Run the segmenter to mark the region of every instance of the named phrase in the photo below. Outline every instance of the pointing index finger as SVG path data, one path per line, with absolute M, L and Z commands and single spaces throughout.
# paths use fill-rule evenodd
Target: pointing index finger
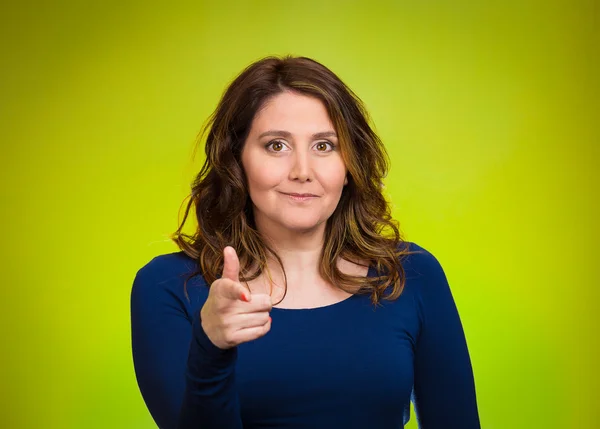
M 244 286 L 237 282 L 230 281 L 229 279 L 225 279 L 224 285 L 223 283 L 219 291 L 221 296 L 231 300 L 241 300 L 249 303 L 251 294 L 249 292 Z
M 224 259 L 223 269 L 223 273 L 222 277 L 229 279 L 235 282 L 239 282 L 239 260 L 236 251 L 230 246 L 226 246 L 223 251 Z

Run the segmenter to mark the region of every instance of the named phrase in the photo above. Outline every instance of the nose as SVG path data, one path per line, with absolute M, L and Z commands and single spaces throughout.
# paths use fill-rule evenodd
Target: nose
M 297 180 L 303 182 L 308 180 L 312 180 L 312 175 L 309 156 L 308 152 L 296 150 L 293 156 L 292 166 L 290 170 L 290 180 Z

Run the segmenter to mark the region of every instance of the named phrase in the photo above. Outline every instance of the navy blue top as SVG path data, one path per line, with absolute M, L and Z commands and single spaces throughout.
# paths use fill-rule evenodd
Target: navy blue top
M 131 296 L 132 349 L 137 380 L 147 407 L 159 428 L 236 429 L 291 428 L 316 429 L 327 428 L 402 429 L 409 419 L 410 401 L 414 403 L 419 427 L 423 429 L 480 429 L 472 367 L 462 326 L 444 271 L 435 257 L 420 246 L 410 242 L 410 250 L 422 251 L 401 260 L 407 277 L 403 293 L 396 301 L 381 301 L 382 306 L 374 307 L 368 295 L 354 295 L 340 302 L 322 307 L 303 309 L 272 308 L 272 328 L 265 336 L 227 350 L 217 348 L 204 333 L 198 316 L 209 293 L 205 280 L 199 275 L 188 282 L 189 303 L 184 294 L 183 281 L 196 267 L 196 262 L 182 252 L 157 256 L 138 271 L 134 281 Z M 367 275 L 376 276 L 375 269 L 371 266 Z

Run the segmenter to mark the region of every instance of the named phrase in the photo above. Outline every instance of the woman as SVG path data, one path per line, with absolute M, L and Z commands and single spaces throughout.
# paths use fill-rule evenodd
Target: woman
M 359 99 L 328 68 L 306 57 L 268 58 L 250 65 L 229 85 L 207 127 L 206 162 L 195 180 L 183 222 L 173 238 L 182 251 L 156 257 L 136 273 L 131 297 L 133 355 L 140 391 L 159 428 L 245 429 L 264 428 L 401 428 L 407 422 L 412 398 L 421 429 L 479 428 L 473 373 L 460 319 L 443 270 L 434 256 L 416 244 L 403 241 L 380 188 L 388 167 L 385 149 L 368 123 L 368 117 Z M 199 227 L 192 237 L 180 232 L 193 203 Z

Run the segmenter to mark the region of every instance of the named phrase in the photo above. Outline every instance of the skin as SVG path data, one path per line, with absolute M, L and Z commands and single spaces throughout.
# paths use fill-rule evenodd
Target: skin
M 340 153 L 335 130 L 324 105 L 320 100 L 293 92 L 287 91 L 272 97 L 255 116 L 242 152 L 242 163 L 248 182 L 249 195 L 252 201 L 257 228 L 275 249 L 281 258 L 287 275 L 288 289 L 285 300 L 278 307 L 314 307 L 331 304 L 346 298 L 349 294 L 327 283 L 318 272 L 319 259 L 324 240 L 326 222 L 338 205 L 343 189 L 347 182 L 347 170 Z M 271 292 L 264 275 L 247 284 L 252 292 L 272 293 L 275 301 L 283 294 L 283 275 L 277 263 L 269 260 L 268 265 L 273 277 L 275 289 Z M 349 273 L 366 275 L 367 268 L 340 260 L 340 268 Z M 318 196 L 304 202 L 295 201 L 283 193 L 310 193 Z
M 228 246 L 224 250 L 223 276 L 211 285 L 208 298 L 201 311 L 202 327 L 212 342 L 219 348 L 226 349 L 258 338 L 268 333 L 271 327 L 270 311 L 274 301 L 280 302 L 277 307 L 286 308 L 311 308 L 329 305 L 347 298 L 350 294 L 335 287 L 320 277 L 318 269 L 327 219 L 331 216 L 338 204 L 344 187 L 347 183 L 347 171 L 340 154 L 334 128 L 323 104 L 317 99 L 286 91 L 270 99 L 255 117 L 242 152 L 242 164 L 248 180 L 249 195 L 252 201 L 257 228 L 280 256 L 287 274 L 287 293 L 283 299 L 283 276 L 276 261 L 267 261 L 273 278 L 273 289 L 263 275 L 244 286 L 239 281 L 239 260 L 234 249 Z M 338 268 L 349 274 L 366 276 L 368 267 L 354 264 L 340 259 Z M 310 193 L 317 196 L 305 202 L 295 201 L 283 193 Z

